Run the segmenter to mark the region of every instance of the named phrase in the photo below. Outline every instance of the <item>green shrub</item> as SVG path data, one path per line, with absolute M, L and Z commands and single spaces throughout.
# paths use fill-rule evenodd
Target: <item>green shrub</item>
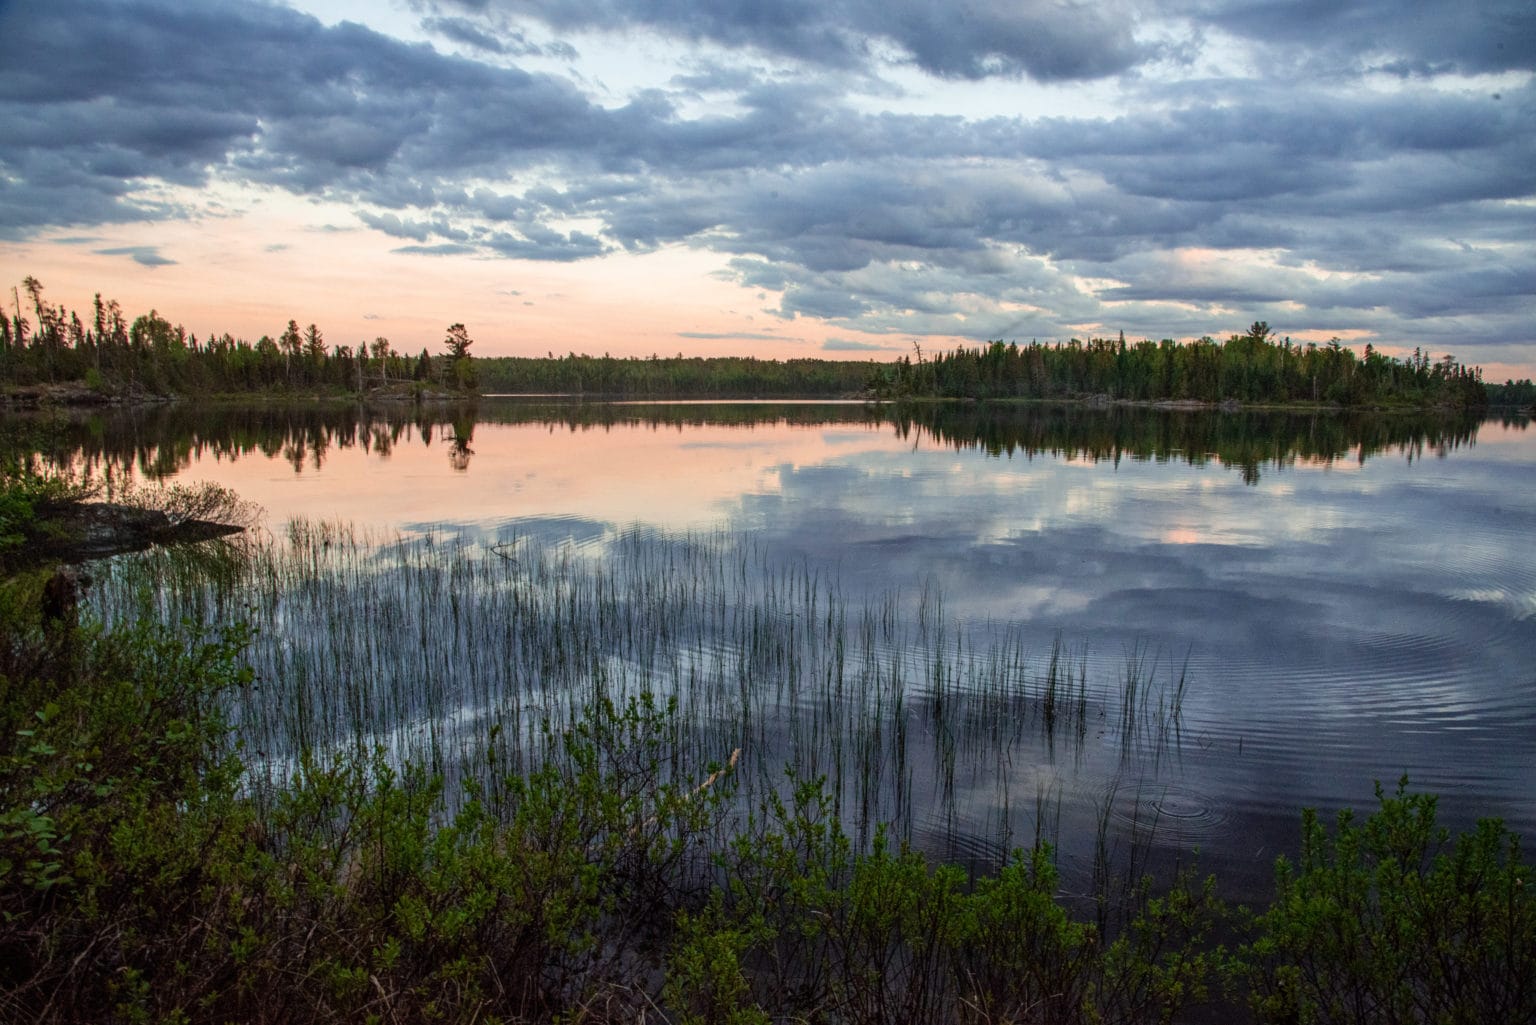
M 160 1018 L 181 1013 L 180 995 L 198 970 L 193 952 L 210 936 L 195 925 L 210 866 L 221 866 L 230 830 L 240 831 L 250 815 L 235 797 L 239 764 L 232 758 L 217 693 L 249 678 L 237 658 L 245 639 L 238 629 L 198 638 L 171 631 L 136 629 L 107 634 L 66 623 L 39 623 L 35 598 L 37 573 L 0 583 L 0 635 L 8 638 L 0 689 L 0 939 L 0 1017 L 9 1020 L 92 1020 L 116 1008 L 129 1017 L 144 994 L 154 993 Z
M 1518 839 L 1492 819 L 1454 840 L 1435 824 L 1436 800 L 1430 795 L 1408 793 L 1404 779 L 1389 798 L 1377 784 L 1378 811 L 1358 825 L 1350 811 L 1340 813 L 1332 837 L 1313 812 L 1304 813 L 1300 863 L 1281 860 L 1276 869 L 1276 898 L 1256 920 L 1257 937 L 1242 953 L 1242 967 L 1249 985 L 1251 1007 L 1260 1021 L 1322 1023 L 1511 1023 L 1536 1021 L 1536 910 L 1529 889 L 1530 867 L 1522 861 Z
M 1058 874 L 1048 848 L 1042 845 L 1029 852 L 1018 852 L 995 876 L 979 880 L 971 897 L 971 929 L 957 952 L 957 968 L 964 982 L 966 1018 L 977 1022 L 1012 1021 L 1066 1022 L 1079 1021 L 1088 1002 L 1097 958 L 1097 932 L 1091 925 L 1072 921 L 1057 898 Z
M 957 865 L 931 865 L 922 855 L 877 833 L 868 852 L 855 851 L 819 781 L 792 780 L 788 797 L 769 796 L 720 859 L 724 882 L 702 913 L 682 916 L 681 941 L 669 963 L 668 1004 L 690 1021 L 820 1020 L 849 1023 L 962 1022 L 1074 1023 L 1171 1021 L 1189 1005 L 1205 1000 L 1223 956 L 1210 937 L 1223 912 L 1212 883 L 1183 873 L 1163 890 L 1144 879 L 1133 885 L 1124 929 L 1107 938 L 1092 924 L 1074 921 L 1059 898 L 1057 872 L 1049 846 L 1019 852 L 996 874 L 971 881 Z
M 74 474 L 41 469 L 30 459 L 0 458 L 0 567 L 8 555 L 15 554 L 30 541 L 46 531 L 48 513 L 62 506 L 85 500 L 97 492 L 97 485 Z

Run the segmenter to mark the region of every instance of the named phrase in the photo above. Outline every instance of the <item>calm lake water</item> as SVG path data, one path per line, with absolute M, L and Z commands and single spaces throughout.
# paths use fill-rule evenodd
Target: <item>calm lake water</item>
M 1261 890 L 1276 855 L 1294 849 L 1300 807 L 1369 809 L 1375 780 L 1438 792 L 1448 825 L 1498 815 L 1530 839 L 1536 826 L 1536 431 L 1524 421 L 1421 422 L 1412 419 L 1069 408 L 932 407 L 904 413 L 833 404 L 581 404 L 483 399 L 476 408 L 394 412 L 166 409 L 97 419 L 77 427 L 75 456 L 92 465 L 175 481 L 217 480 L 263 506 L 275 536 L 292 517 L 347 523 L 451 550 L 493 575 L 518 543 L 594 563 L 628 558 L 634 578 L 663 563 L 681 581 L 721 578 L 701 599 L 678 598 L 677 655 L 616 655 L 634 686 L 730 691 L 699 708 L 736 708 L 704 743 L 720 758 L 737 745 L 762 779 L 796 758 L 849 775 L 847 798 L 937 855 L 984 863 L 1039 834 L 1056 840 L 1068 865 L 1085 865 L 1101 822 L 1116 845 L 1138 836 L 1162 856 L 1200 855 L 1239 894 Z M 432 671 L 447 678 L 425 715 L 451 721 L 515 685 L 493 663 L 456 691 L 452 678 L 499 637 L 497 623 L 520 598 L 461 617 L 472 634 Z M 265 638 L 269 671 L 291 673 L 306 616 L 292 609 Z M 821 599 L 783 598 L 775 589 L 821 590 L 848 612 L 835 668 L 826 659 L 834 628 L 783 621 L 822 615 Z M 748 665 L 758 628 L 742 618 L 749 604 L 803 651 Z M 1053 649 L 1066 666 L 1063 712 L 1047 723 L 1042 712 Z M 403 632 L 428 612 L 385 602 Z M 362 656 L 326 649 L 339 665 Z

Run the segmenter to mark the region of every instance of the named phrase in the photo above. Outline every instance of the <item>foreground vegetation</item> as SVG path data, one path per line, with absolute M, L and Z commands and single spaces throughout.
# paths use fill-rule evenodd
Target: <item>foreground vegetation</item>
M 1252 912 L 1226 906 L 1218 882 L 1177 866 L 1155 876 L 1102 858 L 1087 896 L 1066 895 L 1053 847 L 1044 837 L 985 867 L 933 863 L 906 845 L 898 829 L 848 833 L 845 798 L 829 771 L 763 786 L 761 717 L 688 661 L 646 663 L 647 629 L 686 632 L 692 602 L 739 644 L 686 636 L 680 648 L 744 674 L 792 680 L 805 643 L 833 645 L 803 678 L 807 686 L 847 659 L 852 706 L 902 700 L 898 651 L 881 634 L 884 612 L 844 626 L 818 581 L 804 574 L 754 576 L 704 549 L 673 564 L 642 548 L 632 580 L 542 557 L 523 543 L 491 549 L 478 564 L 441 542 L 399 546 L 396 556 L 415 579 L 398 592 L 340 526 L 296 527 L 285 562 L 260 547 L 145 556 L 141 614 L 123 601 L 113 622 L 45 601 L 51 566 L 7 575 L 0 594 L 0 1019 L 38 1022 L 241 1021 L 1048 1023 L 1173 1021 L 1211 1000 L 1228 1020 L 1264 1022 L 1536 1022 L 1536 903 L 1519 841 L 1494 821 L 1453 839 L 1435 825 L 1435 799 L 1398 787 L 1364 820 L 1303 818 L 1297 858 L 1278 864 L 1273 898 Z M 1073 733 L 1088 697 L 1055 653 L 1044 687 L 1008 682 L 1019 667 L 983 652 L 957 664 L 931 639 L 929 716 L 957 730 L 987 723 Z M 361 689 L 377 673 L 438 674 L 437 652 L 473 652 L 493 647 L 540 679 L 517 719 L 501 718 L 474 692 L 403 707 Z M 316 624 L 337 643 L 335 660 L 291 652 L 283 676 L 250 666 L 262 644 L 246 627 L 207 625 L 265 610 Z M 1129 679 L 1115 714 L 1127 743 L 1157 742 L 1150 705 Z M 360 617 L 405 637 L 376 663 L 344 648 Z M 848 726 L 877 756 L 846 770 L 861 775 L 886 762 L 880 708 Z M 505 589 L 482 611 L 469 607 L 473 574 L 504 573 Z M 398 601 L 439 605 L 420 635 L 398 629 Z M 251 583 L 310 566 L 279 599 Z M 756 597 L 734 606 L 721 604 L 727 568 Z M 444 743 L 436 723 L 459 718 L 478 742 Z M 425 727 L 434 735 L 416 748 L 393 740 L 391 725 Z M 294 746 L 248 717 L 259 706 L 274 709 Z M 835 643 L 867 632 L 879 664 L 860 669 L 859 648 Z M 1003 677 L 992 691 L 956 686 L 969 671 Z M 7 492 L 43 488 L 23 466 L 9 476 Z M 132 582 L 134 570 L 103 567 L 102 589 Z M 666 698 L 643 686 L 648 680 L 684 685 Z M 804 717 L 808 737 L 826 728 L 820 714 Z
M 1306 816 L 1299 861 L 1280 864 L 1274 901 L 1252 916 L 1223 908 L 1209 879 L 1138 880 L 1083 919 L 1068 913 L 1048 845 L 1019 852 L 995 872 L 973 879 L 878 836 L 864 848 L 850 842 L 816 780 L 797 780 L 787 796 L 762 799 L 744 819 L 732 813 L 730 770 L 701 764 L 673 774 L 666 751 L 677 712 L 646 698 L 588 706 L 527 771 L 507 779 L 497 806 L 473 789 L 447 800 L 442 779 L 418 767 L 392 768 L 377 757 L 304 755 L 281 788 L 253 791 L 224 713 L 226 692 L 255 685 L 240 656 L 246 637 L 238 628 L 199 636 L 139 627 L 112 629 L 39 620 L 36 576 L 9 579 L 0 590 L 3 752 L 0 756 L 0 1017 L 21 1021 L 228 1021 L 1137 1022 L 1174 1020 L 1188 1007 L 1220 993 L 1258 1022 L 1519 1022 L 1536 1020 L 1536 909 L 1518 842 L 1492 821 L 1451 842 L 1434 824 L 1435 800 L 1398 789 L 1362 824 L 1342 815 L 1332 830 Z

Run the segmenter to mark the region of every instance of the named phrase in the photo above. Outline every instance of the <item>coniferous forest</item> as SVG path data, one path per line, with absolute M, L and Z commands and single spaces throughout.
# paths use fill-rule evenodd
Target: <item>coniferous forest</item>
M 962 348 L 927 360 L 904 358 L 886 370 L 878 384 L 886 393 L 978 398 L 1052 398 L 1101 397 L 1113 400 L 1331 404 L 1345 406 L 1398 405 L 1477 407 L 1489 402 L 1479 369 L 1458 363 L 1449 353 L 1435 360 L 1419 349 L 1405 360 L 1386 356 L 1367 344 L 1360 356 L 1336 339 L 1322 345 L 1275 338 L 1268 324 L 1261 321 L 1221 344 L 1208 337 L 1186 343 L 1097 338 L 1060 344 L 1005 344 L 999 340 L 977 349 Z
M 1525 406 L 1536 400 L 1531 380 L 1486 386 L 1479 369 L 1417 349 L 1407 358 L 1388 357 L 1368 343 L 1359 355 L 1336 339 L 1322 345 L 1279 338 L 1262 320 L 1221 343 L 1207 336 L 1190 342 L 1096 338 L 1058 342 L 995 342 L 925 357 L 921 350 L 892 361 L 815 359 L 767 360 L 744 357 L 621 357 L 584 355 L 471 358 L 468 330 L 456 323 L 432 346 L 398 346 L 385 337 L 353 343 L 329 343 L 317 323 L 302 328 L 296 319 L 254 341 L 212 331 L 201 337 L 153 310 L 130 318 L 118 302 L 96 295 L 86 316 L 45 299 L 42 283 L 29 275 L 13 293 L 9 315 L 0 316 L 0 385 L 11 391 L 69 384 L 103 399 L 183 394 L 356 393 L 442 389 L 459 393 L 555 393 L 624 397 L 820 397 L 1025 399 L 1330 405 L 1359 408 L 1412 407 L 1478 408 L 1490 404 Z
M 474 384 L 467 348 L 472 343 L 462 323 L 450 326 L 436 356 L 423 347 L 417 355 L 399 351 L 386 337 L 355 345 L 328 344 L 322 330 L 314 323 L 302 328 L 292 319 L 274 335 L 263 335 L 254 342 L 224 333 L 199 336 L 153 310 L 130 319 L 118 302 L 96 294 L 87 317 L 45 299 L 40 281 L 29 276 L 13 297 L 12 315 L 0 318 L 0 385 L 16 387 L 78 383 L 105 396 L 289 392 L 354 392 L 415 382 L 463 388 Z

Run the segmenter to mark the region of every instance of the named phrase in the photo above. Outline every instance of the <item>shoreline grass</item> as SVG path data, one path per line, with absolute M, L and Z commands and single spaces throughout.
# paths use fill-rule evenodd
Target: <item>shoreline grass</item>
M 385 750 L 395 762 L 419 761 L 457 785 L 461 774 L 486 786 L 542 756 L 541 730 L 568 726 L 575 711 L 595 701 L 625 701 L 645 692 L 677 703 L 679 728 L 673 756 L 678 764 L 703 765 L 741 749 L 744 793 L 750 798 L 780 787 L 780 766 L 828 780 L 835 808 L 863 844 L 881 821 L 909 841 L 925 822 L 957 822 L 958 792 L 984 787 L 1006 749 L 1039 748 L 1046 762 L 1110 744 L 1089 736 L 1090 721 L 1113 725 L 1115 770 L 1139 776 L 1142 761 L 1178 745 L 1183 685 L 1145 651 L 1129 652 L 1118 680 L 1089 680 L 1087 654 L 1058 638 L 1049 652 L 1033 655 L 1016 624 L 963 625 L 949 621 L 935 589 L 853 596 L 819 569 L 778 563 L 754 541 L 721 533 L 669 538 L 639 529 L 617 532 L 594 546 L 515 535 L 494 537 L 373 535 L 342 524 L 297 520 L 281 536 L 251 543 L 243 565 L 212 573 L 171 550 L 115 561 L 90 597 L 106 623 L 247 621 L 257 633 L 248 655 L 258 681 L 230 710 L 260 783 L 280 785 L 301 753 Z M 1002 857 L 1007 833 L 1038 833 L 1039 825 L 1019 820 L 986 841 Z M 1009 802 L 1010 774 L 992 779 L 993 801 Z

